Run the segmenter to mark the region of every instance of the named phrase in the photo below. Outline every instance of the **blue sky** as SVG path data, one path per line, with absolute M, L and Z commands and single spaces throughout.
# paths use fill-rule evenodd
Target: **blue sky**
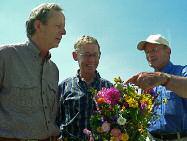
M 68 77 L 75 75 L 78 68 L 78 64 L 72 58 L 73 45 L 77 38 L 83 35 L 90 35 L 96 37 L 100 43 L 102 54 L 98 70 L 103 78 L 113 81 L 113 77 L 120 76 L 126 81 L 130 76 L 142 71 L 153 71 L 146 62 L 144 53 L 137 50 L 136 46 L 138 42 L 145 39 L 150 34 L 154 34 L 159 33 L 165 36 L 169 40 L 172 50 L 171 59 L 172 63 L 186 65 L 187 47 L 187 1 L 185 0 L 155 0 L 157 1 L 149 0 L 82 0 L 25 0 L 1 0 L 0 17 L 0 44 L 12 44 L 26 41 L 27 39 L 25 29 L 25 22 L 31 11 L 35 6 L 44 2 L 54 2 L 59 4 L 63 7 L 66 18 L 66 27 L 67 35 L 62 40 L 58 48 L 51 50 L 52 54 L 52 59 L 58 66 L 60 74 L 60 81 L 61 81 Z

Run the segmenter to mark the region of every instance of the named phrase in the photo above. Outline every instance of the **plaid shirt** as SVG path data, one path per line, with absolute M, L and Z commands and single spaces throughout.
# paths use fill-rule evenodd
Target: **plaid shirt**
M 73 140 L 84 140 L 86 139 L 84 134 L 83 133 L 83 129 L 86 128 L 90 129 L 90 118 L 95 107 L 95 106 L 94 102 L 92 98 L 92 93 L 89 91 L 91 87 L 99 91 L 103 87 L 107 87 L 107 88 L 112 86 L 112 83 L 100 77 L 99 73 L 97 71 L 96 73 L 96 77 L 92 83 L 88 86 L 84 81 L 82 81 L 79 75 L 79 70 L 77 76 L 73 77 L 74 78 L 69 78 L 64 81 L 59 85 L 59 89 L 60 103 L 61 104 L 60 109 L 58 120 L 58 123 L 61 128 L 62 132 L 62 136 L 69 137 Z

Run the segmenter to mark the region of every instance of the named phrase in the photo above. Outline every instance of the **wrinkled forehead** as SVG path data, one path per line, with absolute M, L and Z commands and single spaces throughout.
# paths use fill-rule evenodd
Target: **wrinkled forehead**
M 48 19 L 52 19 L 55 20 L 53 19 L 60 20 L 65 20 L 65 16 L 64 16 L 63 12 L 55 10 L 51 10 L 49 13 Z
M 79 51 L 90 52 L 99 52 L 99 46 L 96 44 L 92 43 L 88 43 L 86 44 L 85 44 L 79 47 Z
M 161 44 L 147 43 L 146 42 L 144 49 L 144 51 L 149 50 L 156 48 L 163 48 L 165 46 Z

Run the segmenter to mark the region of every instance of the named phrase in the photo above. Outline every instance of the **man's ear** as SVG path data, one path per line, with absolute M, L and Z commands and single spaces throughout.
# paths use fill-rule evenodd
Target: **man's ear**
M 167 50 L 168 54 L 171 54 L 171 50 L 168 46 Z
M 41 21 L 37 20 L 34 22 L 34 27 L 36 31 L 40 30 L 41 26 Z
M 77 52 L 73 52 L 72 55 L 74 60 L 77 61 L 79 59 L 77 58 L 78 56 Z

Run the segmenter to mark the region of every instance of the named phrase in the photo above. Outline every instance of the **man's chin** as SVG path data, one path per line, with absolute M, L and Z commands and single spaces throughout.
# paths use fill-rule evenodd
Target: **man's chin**
M 159 67 L 153 64 L 149 63 L 150 68 L 151 67 L 155 70 L 159 69 L 157 68 Z
M 96 70 L 94 69 L 89 69 L 86 71 L 90 74 L 94 74 Z
M 149 66 L 153 68 L 155 67 L 154 64 L 150 63 L 149 62 Z
M 53 48 L 58 48 L 59 46 L 59 44 L 57 44 L 52 47 Z

